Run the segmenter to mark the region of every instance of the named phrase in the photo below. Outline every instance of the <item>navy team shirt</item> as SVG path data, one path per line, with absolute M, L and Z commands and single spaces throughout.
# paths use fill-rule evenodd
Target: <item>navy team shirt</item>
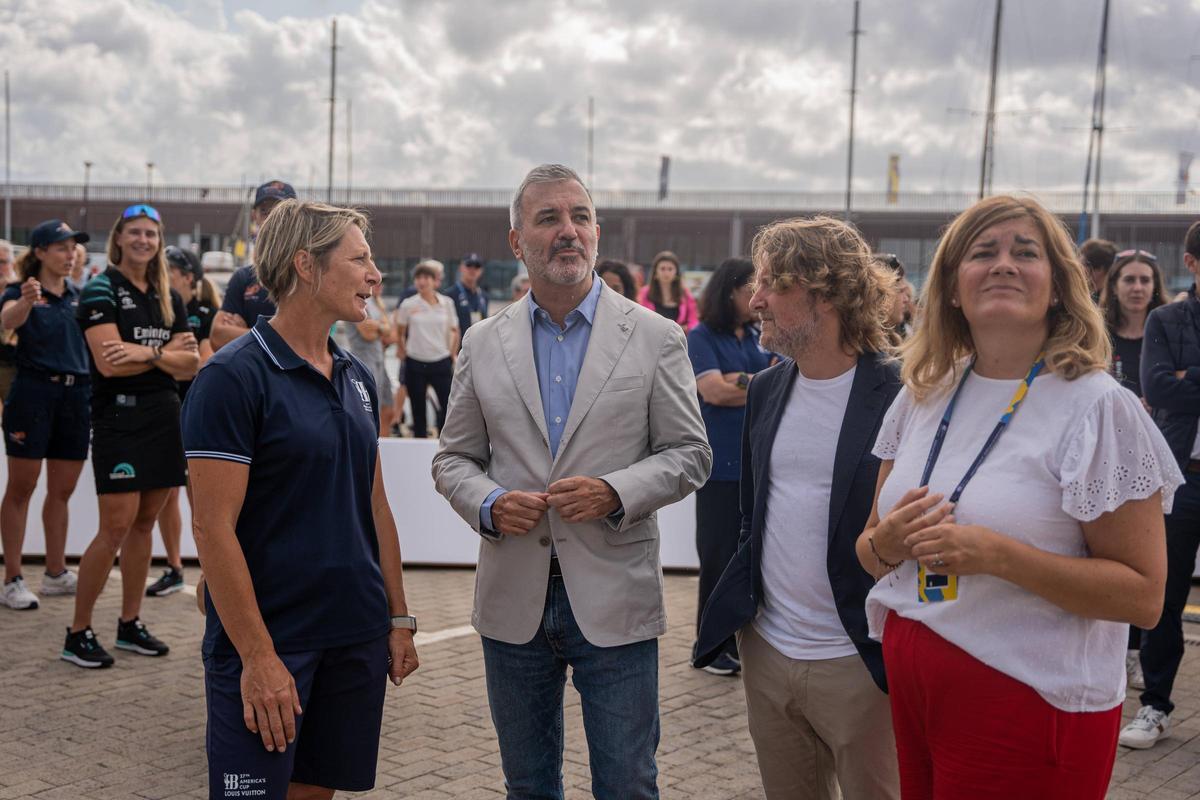
M 267 290 L 259 283 L 252 264 L 237 269 L 229 280 L 220 310 L 240 316 L 248 328 L 252 327 L 257 323 L 259 316 L 273 317 L 276 312 L 276 306 L 269 298 Z
M 20 369 L 53 374 L 72 374 L 83 378 L 90 374 L 90 358 L 84 338 L 75 318 L 79 301 L 79 292 L 65 282 L 62 296 L 55 295 L 42 286 L 43 303 L 34 305 L 25 323 L 17 329 L 16 364 Z M 0 307 L 9 302 L 21 300 L 21 284 L 15 283 L 8 286 L 0 297 Z
M 697 377 L 709 372 L 754 374 L 770 366 L 773 355 L 759 345 L 759 330 L 751 324 L 744 325 L 742 339 L 731 333 L 718 333 L 701 322 L 687 334 L 688 353 Z M 746 407 L 719 406 L 705 402 L 701 396 L 700 409 L 713 455 L 710 481 L 738 481 L 740 477 L 741 437 Z
M 202 368 L 191 387 L 182 410 L 183 438 L 187 459 L 223 459 L 250 467 L 245 497 L 236 524 L 236 534 L 245 557 L 261 613 L 277 652 L 300 652 L 344 646 L 373 640 L 390 632 L 390 615 L 381 569 L 371 501 L 378 442 L 378 398 L 372 372 L 330 340 L 329 348 L 334 360 L 331 381 L 298 356 L 264 318 L 246 334 L 218 351 Z M 209 598 L 203 651 L 206 655 L 236 653 Z

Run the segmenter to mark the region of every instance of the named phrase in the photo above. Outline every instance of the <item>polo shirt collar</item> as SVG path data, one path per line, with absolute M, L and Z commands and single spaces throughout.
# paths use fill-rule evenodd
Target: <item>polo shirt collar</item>
M 577 306 L 567 316 L 578 312 L 590 326 L 593 322 L 602 289 L 602 282 L 594 272 L 592 273 L 593 283 L 589 292 Z M 529 310 L 531 321 L 535 326 L 537 320 L 536 316 L 537 312 L 543 310 L 537 303 L 531 290 L 529 294 Z
M 307 361 L 297 355 L 294 351 L 269 323 L 271 318 L 260 314 L 258 321 L 251 330 L 251 334 L 275 366 L 284 371 L 309 366 Z M 329 337 L 328 342 L 329 351 L 336 362 L 349 362 L 349 356 Z

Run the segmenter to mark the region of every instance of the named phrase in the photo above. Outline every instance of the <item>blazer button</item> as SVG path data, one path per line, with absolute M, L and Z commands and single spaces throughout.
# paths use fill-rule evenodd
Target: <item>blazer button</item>
M 539 544 L 543 546 L 548 546 L 552 543 L 548 536 L 544 536 L 539 539 Z

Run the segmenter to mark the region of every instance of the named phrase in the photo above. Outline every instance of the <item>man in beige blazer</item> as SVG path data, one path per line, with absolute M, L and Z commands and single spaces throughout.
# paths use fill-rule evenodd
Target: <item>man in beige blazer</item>
M 562 798 L 562 698 L 568 664 L 581 700 L 596 798 L 657 798 L 655 754 L 659 735 L 657 699 L 657 637 L 666 630 L 656 511 L 696 490 L 707 478 L 712 463 L 682 330 L 674 323 L 621 297 L 593 275 L 599 231 L 590 194 L 572 169 L 545 164 L 529 172 L 513 198 L 509 243 L 528 268 L 531 293 L 496 315 L 472 326 L 463 342 L 433 473 L 437 489 L 481 536 L 472 622 L 482 637 L 490 705 L 509 798 Z

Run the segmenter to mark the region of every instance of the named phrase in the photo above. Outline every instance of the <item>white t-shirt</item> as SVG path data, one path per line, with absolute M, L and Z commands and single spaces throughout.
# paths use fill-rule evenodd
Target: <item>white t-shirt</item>
M 407 327 L 406 353 L 408 357 L 424 362 L 436 362 L 450 357 L 449 344 L 449 331 L 458 327 L 456 310 L 452 298 L 441 294 L 437 294 L 437 305 L 428 304 L 419 294 L 405 299 L 398 309 L 397 324 Z
M 1175 488 L 1184 481 L 1168 446 L 1136 396 L 1098 370 L 1071 382 L 1046 371 L 1036 378 L 1014 418 L 962 494 L 954 514 L 958 523 L 982 525 L 1048 552 L 1077 557 L 1089 555 L 1080 522 L 1091 521 L 1133 499 L 1146 498 L 1161 488 L 1164 511 L 1169 511 Z M 920 622 L 987 665 L 1035 689 L 1050 705 L 1068 712 L 1103 711 L 1122 704 L 1125 694 L 1125 659 L 1128 625 L 1077 616 L 1014 584 L 989 575 L 959 576 L 957 600 L 918 602 L 916 561 L 908 560 L 890 576 L 882 578 L 868 595 L 866 608 L 871 637 L 881 640 L 888 609 Z M 886 514 L 907 490 L 918 486 L 934 435 L 953 389 L 953 384 L 919 404 L 902 388 L 883 423 L 873 451 L 880 459 L 895 461 L 878 499 L 880 514 Z M 965 383 L 930 483 L 931 490 L 949 497 L 997 423 L 1020 381 L 988 379 L 972 373 Z
M 767 507 L 760 564 L 763 583 L 763 598 L 754 628 L 777 650 L 791 659 L 820 660 L 844 657 L 857 653 L 838 615 L 827 568 L 830 495 L 837 444 L 855 373 L 853 368 L 838 377 L 814 381 L 798 373 L 779 425 L 770 453 Z

